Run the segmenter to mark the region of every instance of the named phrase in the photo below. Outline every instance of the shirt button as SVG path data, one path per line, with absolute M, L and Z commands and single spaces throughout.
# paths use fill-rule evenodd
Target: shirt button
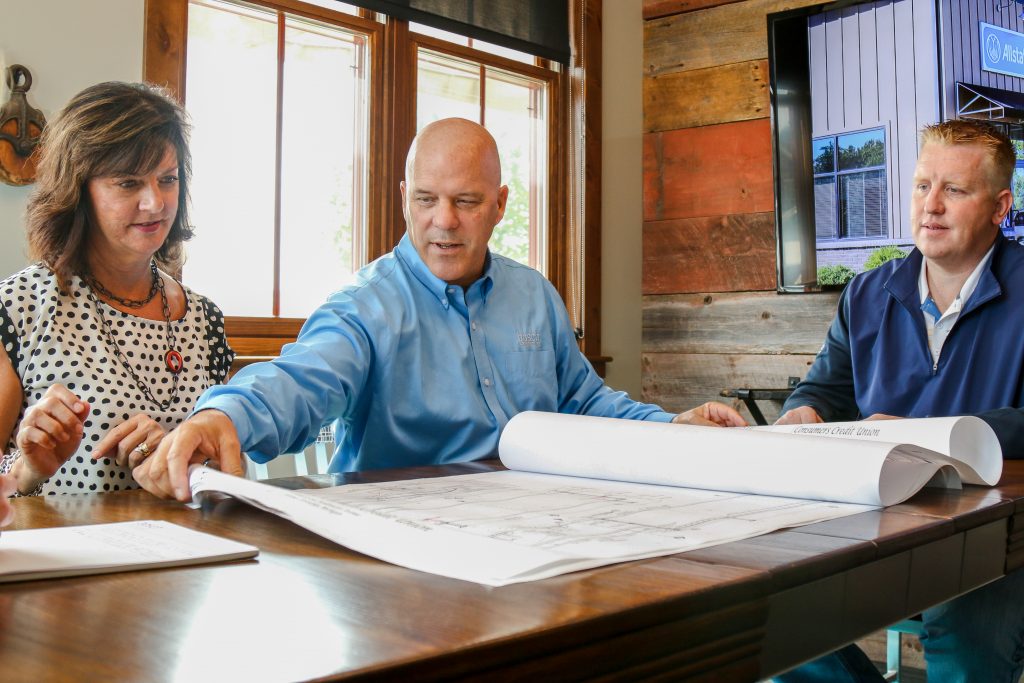
M 483 381 L 484 386 L 489 387 L 491 386 L 491 380 L 488 378 L 484 378 Z
M 476 322 L 472 322 L 471 325 L 471 329 L 475 331 L 478 329 L 477 323 Z
M 454 294 L 455 292 L 454 288 L 451 288 L 451 287 L 447 289 L 447 293 L 450 294 Z

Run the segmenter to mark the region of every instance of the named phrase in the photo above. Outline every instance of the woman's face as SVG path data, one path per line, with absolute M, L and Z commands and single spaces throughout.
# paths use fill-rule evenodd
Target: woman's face
M 169 145 L 157 168 L 146 174 L 126 176 L 98 176 L 87 180 L 87 188 L 93 209 L 94 227 L 89 236 L 90 250 L 105 260 L 148 262 L 165 241 L 176 217 L 179 196 L 178 161 L 174 148 Z

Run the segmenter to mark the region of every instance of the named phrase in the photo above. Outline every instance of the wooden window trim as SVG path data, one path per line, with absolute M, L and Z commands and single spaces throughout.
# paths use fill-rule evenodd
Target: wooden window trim
M 512 72 L 518 72 L 539 80 L 544 80 L 553 83 L 557 80 L 557 74 L 553 70 L 517 61 L 472 47 L 450 43 L 429 35 L 421 34 L 409 31 L 409 40 L 418 45 L 430 50 L 482 63 L 487 66 Z
M 576 172 L 563 144 L 549 144 L 549 173 L 563 182 L 552 182 L 549 191 L 549 236 L 547 248 L 547 276 L 571 309 L 575 306 L 570 291 L 570 264 L 577 241 L 568 236 L 568 185 L 581 175 L 586 179 L 579 191 L 585 207 L 585 224 L 581 226 L 584 270 L 583 283 L 585 334 L 579 345 L 601 375 L 609 358 L 601 355 L 600 340 L 601 268 L 600 192 L 601 184 L 601 0 L 569 0 L 574 62 L 555 77 L 551 88 L 549 140 L 568 140 L 571 131 L 569 108 L 581 96 L 585 104 L 585 172 Z M 463 55 L 495 67 L 550 78 L 553 72 L 473 48 L 446 43 L 435 38 L 410 32 L 407 22 L 391 21 L 381 24 L 373 19 L 372 13 L 346 14 L 292 0 L 260 0 L 268 8 L 349 26 L 369 34 L 373 73 L 382 75 L 371 79 L 371 120 L 385 122 L 370 129 L 368 169 L 366 256 L 368 262 L 392 250 L 406 230 L 399 193 L 395 189 L 404 176 L 404 157 L 415 131 L 415 91 L 413 78 L 417 43 L 449 54 Z M 145 0 L 143 75 L 146 80 L 163 86 L 184 102 L 185 88 L 188 0 Z M 301 325 L 301 319 L 226 317 L 228 336 L 240 356 L 276 356 L 282 340 L 292 340 Z M 266 334 L 250 334 L 258 329 Z

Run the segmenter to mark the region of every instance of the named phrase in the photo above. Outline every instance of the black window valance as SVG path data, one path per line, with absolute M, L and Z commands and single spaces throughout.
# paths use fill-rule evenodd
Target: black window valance
M 419 23 L 568 64 L 570 55 L 568 15 L 568 0 L 345 0 L 346 2 L 402 20 Z

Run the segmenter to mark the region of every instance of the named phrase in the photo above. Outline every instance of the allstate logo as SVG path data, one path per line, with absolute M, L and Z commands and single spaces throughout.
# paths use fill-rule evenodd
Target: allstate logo
M 1002 53 L 1002 47 L 999 38 L 993 33 L 989 33 L 985 42 L 987 56 L 992 64 L 996 64 L 1000 61 Z

